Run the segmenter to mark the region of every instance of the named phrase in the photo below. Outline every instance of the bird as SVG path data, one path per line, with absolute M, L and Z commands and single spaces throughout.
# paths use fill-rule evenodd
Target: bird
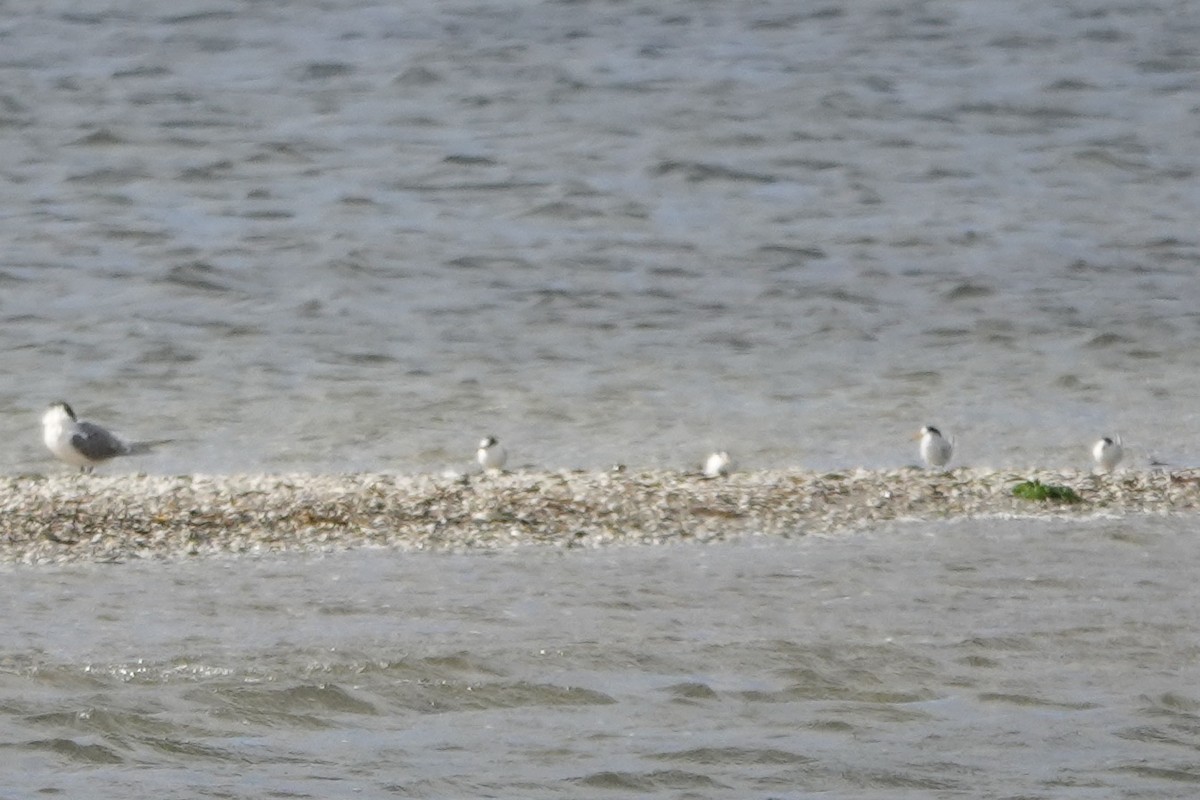
M 1097 466 L 1107 472 L 1112 472 L 1122 459 L 1123 455 L 1123 448 L 1121 438 L 1118 434 L 1115 440 L 1106 436 L 1097 441 L 1093 447 L 1092 452 L 1093 458 Z
M 921 428 L 918 434 L 920 441 L 920 455 L 927 467 L 943 467 L 950 461 L 953 451 L 953 442 L 944 437 L 940 430 L 933 426 L 928 425 Z
M 476 456 L 477 461 L 485 473 L 501 473 L 507 458 L 506 450 L 495 436 L 488 436 L 480 441 Z
M 92 422 L 78 420 L 72 407 L 67 402 L 59 401 L 50 405 L 42 416 L 43 440 L 48 449 L 61 461 L 80 468 L 81 472 L 90 473 L 95 466 L 118 456 L 132 455 L 146 453 L 156 445 L 168 443 L 172 440 L 131 442 Z
M 714 478 L 730 474 L 733 470 L 733 463 L 731 458 L 726 451 L 719 451 L 711 454 L 707 459 L 703 468 L 703 473 L 706 478 Z

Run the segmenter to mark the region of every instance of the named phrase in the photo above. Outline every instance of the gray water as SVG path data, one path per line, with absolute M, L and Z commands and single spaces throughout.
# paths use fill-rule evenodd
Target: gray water
M 82 566 L 5 571 L 8 630 L 0 657 L 0 797 L 610 797 L 1094 798 L 1191 796 L 1200 777 L 1200 637 L 1196 521 L 1165 518 L 1138 522 L 986 522 L 898 526 L 865 534 L 591 551 L 517 550 L 487 556 L 352 552 L 324 558 Z
M 58 470 L 40 444 L 37 416 L 55 398 L 135 438 L 176 437 L 176 444 L 105 470 L 177 472 L 461 469 L 483 434 L 500 435 L 518 467 L 693 466 L 713 448 L 730 449 L 741 467 L 892 467 L 914 461 L 913 431 L 930 422 L 958 437 L 956 463 L 977 466 L 1083 466 L 1095 437 L 1121 433 L 1131 465 L 1200 463 L 1200 292 L 1196 278 L 1200 6 L 1179 0 L 756 2 L 212 2 L 6 3 L 0 24 L 0 240 L 0 471 Z M 915 524 L 856 535 L 701 547 L 456 556 L 356 552 L 332 557 L 15 569 L 3 574 L 6 632 L 0 657 L 0 797 L 602 797 L 1175 797 L 1195 794 L 1197 746 L 1195 528 L 1187 518 L 1123 522 Z
M 315 3 L 8 3 L 0 30 L 0 137 L 4 150 L 0 280 L 0 470 L 53 470 L 36 432 L 38 412 L 54 398 L 133 437 L 183 439 L 158 455 L 111 469 L 183 472 L 378 470 L 429 471 L 464 465 L 481 435 L 500 435 L 516 464 L 540 467 L 693 466 L 712 449 L 728 448 L 743 467 L 888 467 L 913 462 L 912 432 L 930 422 L 958 436 L 960 464 L 1082 466 L 1096 437 L 1121 432 L 1134 462 L 1197 463 L 1200 325 L 1196 235 L 1200 8 L 1189 2 L 687 2 L 329 2 Z

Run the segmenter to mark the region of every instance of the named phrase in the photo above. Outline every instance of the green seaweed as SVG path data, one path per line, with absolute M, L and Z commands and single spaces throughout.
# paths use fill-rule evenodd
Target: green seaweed
M 1011 492 L 1014 496 L 1033 501 L 1054 501 L 1068 503 L 1077 503 L 1082 502 L 1082 498 L 1072 488 L 1064 486 L 1043 484 L 1040 480 L 1034 479 L 1016 485 Z

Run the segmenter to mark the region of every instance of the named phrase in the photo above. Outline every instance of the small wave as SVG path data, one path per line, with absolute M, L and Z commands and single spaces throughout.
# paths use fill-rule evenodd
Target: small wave
M 228 292 L 232 287 L 223 280 L 222 271 L 207 262 L 198 261 L 188 263 L 175 266 L 170 268 L 161 280 L 168 283 L 191 289 L 208 292 Z
M 74 762 L 82 764 L 119 764 L 124 762 L 123 758 L 112 749 L 103 745 L 81 743 L 65 737 L 27 742 L 19 747 L 30 749 L 48 751 Z
M 772 748 L 718 747 L 704 747 L 675 752 L 656 754 L 650 757 L 660 760 L 682 761 L 708 765 L 790 765 L 815 763 L 815 759 L 788 751 Z
M 700 788 L 730 788 L 707 776 L 697 773 L 679 770 L 664 770 L 642 773 L 607 771 L 597 772 L 576 780 L 579 784 L 591 788 L 630 792 L 650 792 L 662 790 L 692 790 Z
M 774 183 L 779 179 L 773 175 L 734 168 L 725 165 L 694 161 L 669 160 L 661 162 L 651 170 L 654 176 L 682 175 L 688 182 L 701 182 L 713 180 L 759 183 Z

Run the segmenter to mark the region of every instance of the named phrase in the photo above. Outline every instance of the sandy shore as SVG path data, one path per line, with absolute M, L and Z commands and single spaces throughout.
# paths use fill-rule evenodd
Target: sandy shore
M 371 546 L 418 550 L 461 550 L 543 544 L 563 547 L 715 540 L 742 534 L 799 535 L 858 529 L 893 520 L 994 516 L 1070 516 L 1185 513 L 1200 509 L 1200 470 L 1125 472 L 1112 476 L 1070 473 L 957 470 L 942 474 L 909 470 L 830 473 L 795 471 L 746 472 L 715 480 L 669 471 L 524 473 L 464 478 L 376 474 L 251 476 L 88 476 L 65 474 L 0 478 L 0 563 L 52 563 L 280 552 L 316 552 Z M 1030 478 L 1073 488 L 1084 500 L 1074 504 L 1013 498 L 1012 486 Z

